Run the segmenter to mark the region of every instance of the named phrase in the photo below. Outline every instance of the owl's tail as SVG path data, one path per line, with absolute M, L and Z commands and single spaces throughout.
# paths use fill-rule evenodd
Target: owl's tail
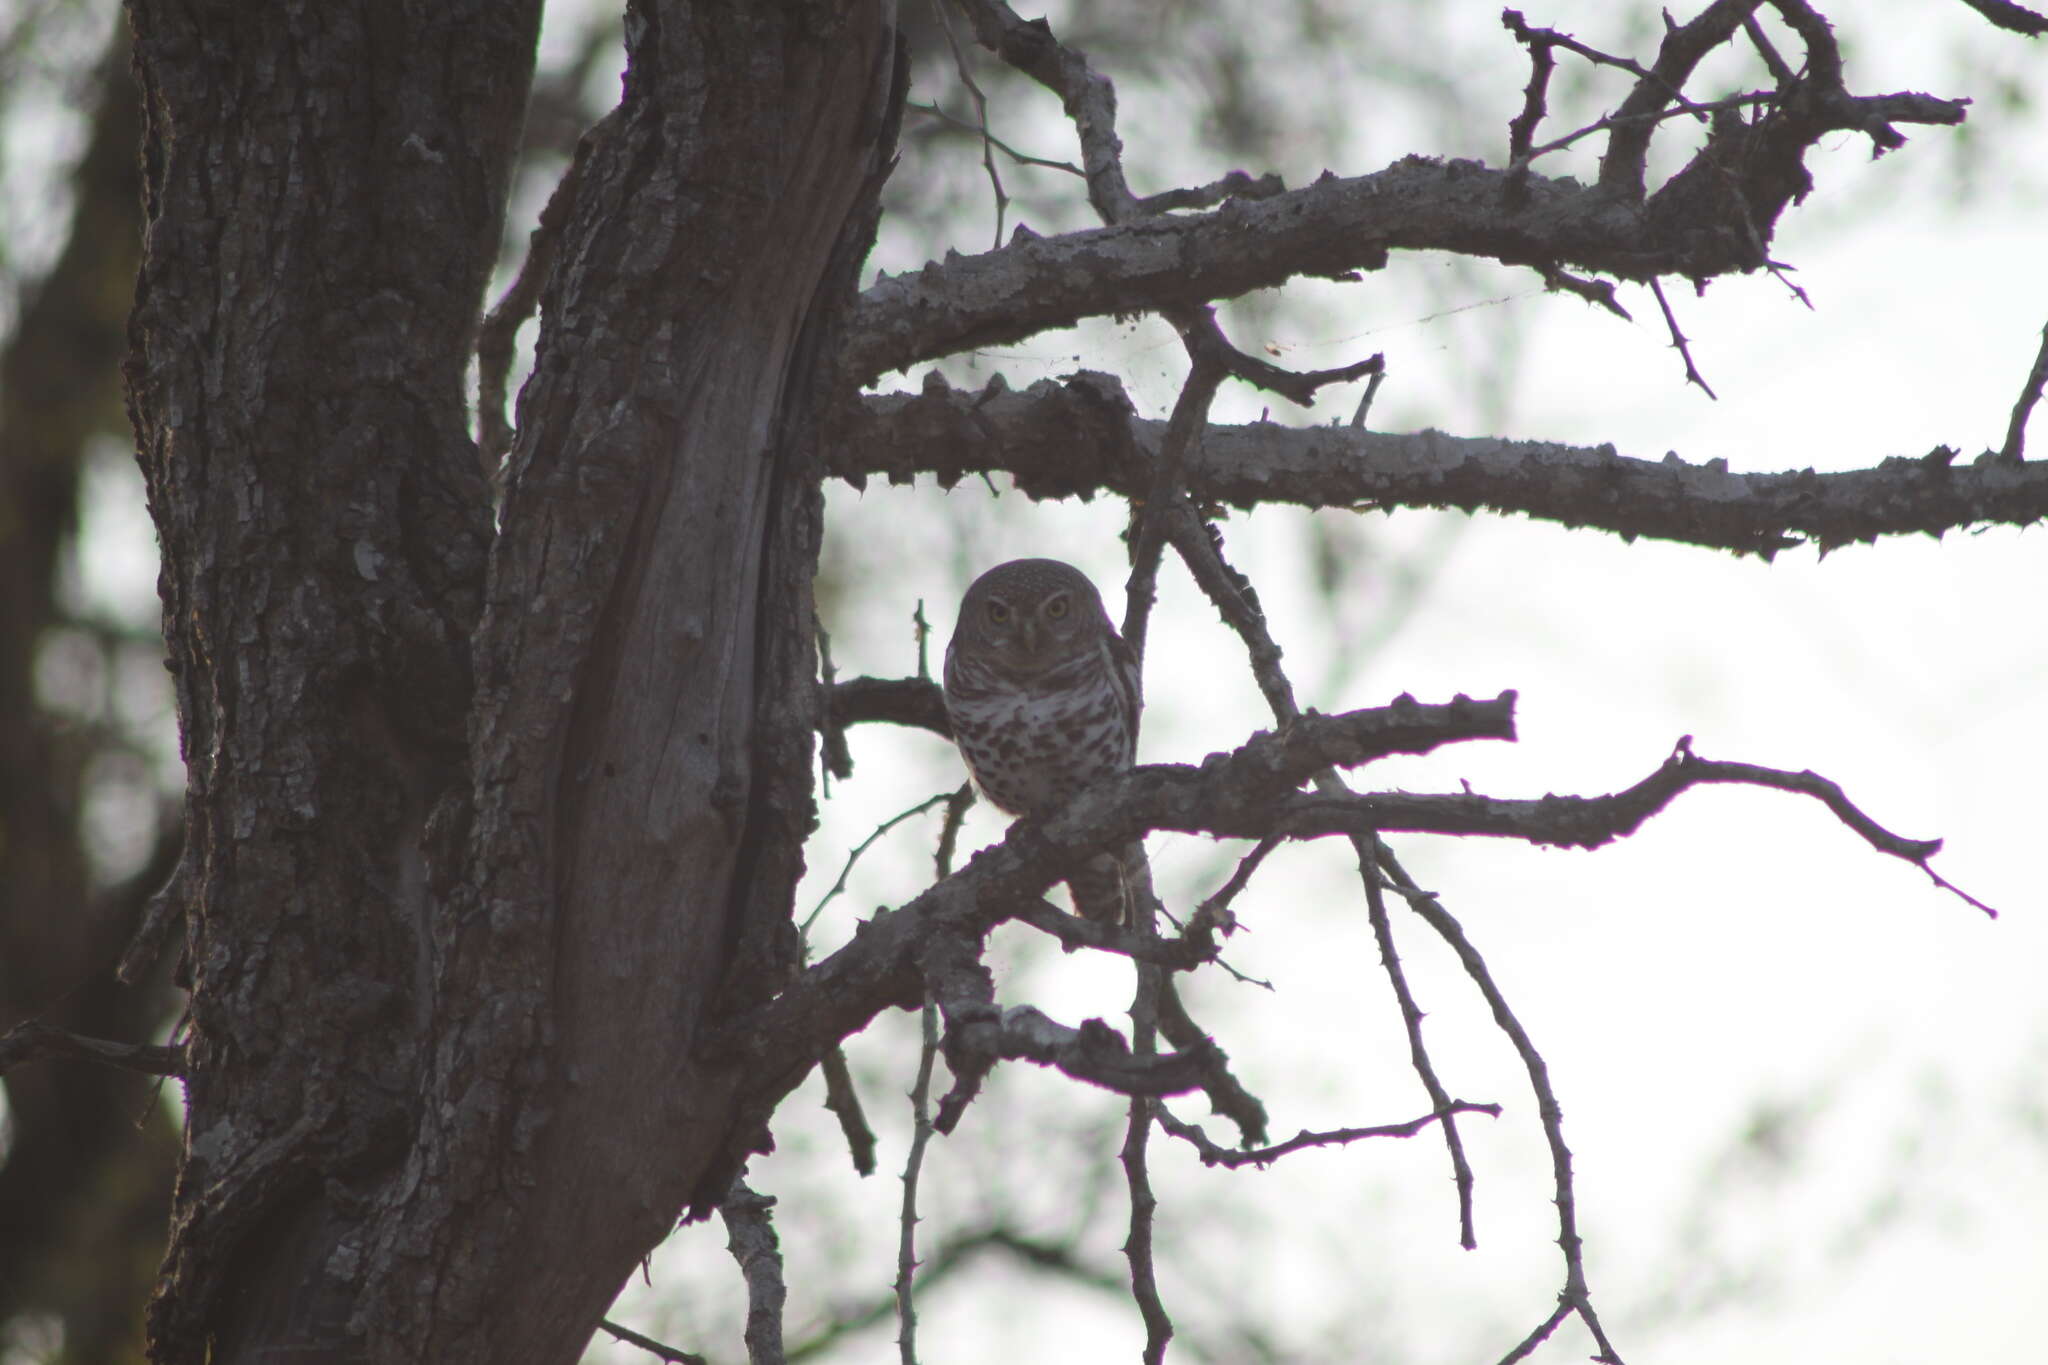
M 1130 927 L 1137 923 L 1139 908 L 1151 902 L 1154 896 L 1148 863 L 1141 843 L 1131 842 L 1111 852 L 1097 854 L 1067 878 L 1077 912 L 1090 920 Z

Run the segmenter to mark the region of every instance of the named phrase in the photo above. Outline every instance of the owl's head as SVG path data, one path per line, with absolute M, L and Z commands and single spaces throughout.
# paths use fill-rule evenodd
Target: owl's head
M 1098 646 L 1104 635 L 1113 630 L 1095 586 L 1084 574 L 1064 562 L 1048 559 L 1017 559 L 992 568 L 976 579 L 964 595 L 952 648 L 968 646 L 1017 674 L 1041 673 Z

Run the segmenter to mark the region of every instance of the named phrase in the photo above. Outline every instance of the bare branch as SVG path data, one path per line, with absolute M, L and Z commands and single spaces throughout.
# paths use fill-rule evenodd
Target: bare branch
M 1689 23 L 1668 29 L 1651 70 L 1641 73 L 1633 90 L 1616 111 L 1619 123 L 1602 159 L 1599 182 L 1602 190 L 1640 201 L 1645 193 L 1644 176 L 1652 125 L 1636 120 L 1682 98 L 1681 89 L 1701 59 L 1731 36 L 1757 7 L 1760 0 L 1717 0 Z
M 1140 214 L 1139 202 L 1130 190 L 1122 166 L 1122 145 L 1115 132 L 1116 96 L 1111 81 L 1090 69 L 1084 56 L 1061 45 L 1044 19 L 1025 22 L 1002 0 L 960 0 L 974 26 L 979 43 L 1059 96 L 1079 135 L 1090 201 L 1105 222 L 1122 222 Z
M 876 1167 L 876 1138 L 867 1121 L 842 1048 L 834 1045 L 819 1061 L 826 1088 L 824 1107 L 834 1115 L 848 1144 L 850 1156 L 857 1173 L 864 1177 L 872 1175 Z
M 888 818 L 879 825 L 850 852 L 838 876 L 810 913 L 799 925 L 801 931 L 808 932 L 829 903 L 843 891 L 854 866 L 873 844 L 895 827 L 914 817 L 953 800 L 956 793 L 949 791 L 939 793 Z
M 1669 328 L 1673 346 L 1677 349 L 1683 358 L 1688 382 L 1695 384 L 1711 399 L 1717 400 L 1717 396 L 1696 367 L 1689 348 L 1688 340 L 1683 334 L 1665 295 L 1660 281 L 1653 278 L 1649 283 Z
M 1998 27 L 2030 37 L 2048 34 L 2048 17 L 2008 0 L 1962 0 L 1970 7 Z
M 939 685 L 927 678 L 882 679 L 862 677 L 830 685 L 828 706 L 831 724 L 837 728 L 876 721 L 924 729 L 950 740 L 952 735 Z
M 916 1319 L 913 1292 L 918 1262 L 916 1253 L 917 1197 L 924 1154 L 934 1130 L 929 1107 L 931 1083 L 939 1048 L 938 1007 L 928 996 L 921 1011 L 921 1047 L 919 1065 L 910 1096 L 914 1130 L 905 1163 L 899 1223 L 898 1270 L 895 1291 L 899 1353 L 902 1365 L 916 1365 L 915 1337 Z
M 710 1365 L 705 1356 L 672 1347 L 604 1318 L 598 1326 L 615 1339 L 645 1351 L 673 1365 Z
M 1038 157 L 1019 151 L 989 134 L 985 125 L 969 122 L 949 113 L 935 103 L 925 104 L 911 103 L 906 106 L 909 111 L 933 118 L 951 127 L 974 134 L 996 150 L 1002 152 L 1018 165 L 1058 170 L 1080 177 L 1084 174 L 1081 169 L 1071 163 Z
M 186 1071 L 186 1055 L 183 1047 L 126 1043 L 89 1037 L 32 1018 L 17 1024 L 0 1037 L 0 1076 L 28 1062 L 57 1058 L 87 1061 L 156 1076 L 184 1076 Z
M 1421 892 L 1387 847 L 1380 844 L 1378 866 L 1392 879 L 1391 884 L 1405 896 L 1410 908 L 1444 939 L 1488 1004 L 1498 1027 L 1510 1040 L 1522 1062 L 1538 1104 L 1539 1117 L 1551 1152 L 1559 1232 L 1558 1242 L 1566 1264 L 1566 1283 L 1560 1295 L 1560 1310 L 1569 1309 L 1583 1318 L 1600 1348 L 1599 1360 L 1620 1363 L 1593 1310 L 1582 1258 L 1582 1240 L 1577 1230 L 1571 1154 L 1564 1141 L 1561 1110 L 1549 1080 L 1547 1065 L 1492 978 L 1481 954 L 1465 935 L 1460 924 L 1434 896 Z M 1549 1333 L 1562 1318 L 1553 1318 L 1524 1344 L 1522 1354 Z
M 2042 396 L 2044 385 L 2048 385 L 2048 325 L 2043 325 L 2042 342 L 2028 376 L 2012 411 L 2000 457 L 2005 462 L 2018 464 L 2024 457 L 2026 427 L 2033 409 Z
M 1263 1167 L 1295 1151 L 1318 1147 L 1341 1146 L 1371 1138 L 1409 1138 L 1454 1113 L 1476 1113 L 1498 1118 L 1502 1112 L 1500 1104 L 1451 1101 L 1444 1110 L 1402 1123 L 1314 1132 L 1305 1130 L 1280 1143 L 1248 1150 L 1225 1148 L 1215 1143 L 1198 1125 L 1190 1124 L 1173 1115 L 1163 1104 L 1156 1107 L 1160 1127 L 1194 1147 L 1204 1165 L 1231 1168 L 1250 1166 Z
M 1849 801 L 1838 784 L 1809 770 L 1795 773 L 1748 764 L 1702 759 L 1692 752 L 1688 736 L 1660 768 L 1625 791 L 1598 797 L 1547 796 L 1539 800 L 1502 800 L 1468 792 L 1452 795 L 1389 794 L 1294 797 L 1274 827 L 1289 837 L 1386 831 L 1495 835 L 1551 846 L 1593 848 L 1633 833 L 1681 792 L 1702 784 L 1741 784 L 1812 796 L 1874 849 L 1917 866 L 1939 886 L 1994 918 L 1998 912 L 1942 879 L 1927 864 L 1942 847 L 1941 839 L 1913 840 L 1889 832 Z
M 1157 1202 L 1149 1180 L 1149 1142 L 1157 1100 L 1146 1094 L 1133 1094 L 1128 1107 L 1125 1139 L 1119 1155 L 1125 1176 L 1129 1210 L 1127 1237 L 1123 1249 L 1129 1269 L 1132 1295 L 1147 1331 L 1141 1358 L 1147 1365 L 1161 1365 L 1174 1330 L 1157 1283 L 1153 1236 Z M 1170 989 L 1166 972 L 1156 967 L 1139 965 L 1131 1011 L 1133 1056 L 1150 1060 L 1156 1058 L 1158 1022 L 1162 1001 Z M 1148 934 L 1153 928 L 1153 907 L 1141 904 L 1137 927 Z M 1213 1070 L 1229 1080 L 1229 1098 L 1245 1094 L 1220 1064 Z M 1192 1040 L 1184 1056 L 1214 1044 L 1204 1035 Z M 1217 1090 L 1211 1086 L 1212 1104 Z
M 1724 460 L 1689 465 L 1672 454 L 1657 462 L 1620 455 L 1611 448 L 1449 435 L 1435 431 L 1395 434 L 1343 427 L 1292 428 L 1261 423 L 1209 428 L 1187 468 L 1187 494 L 1198 501 L 1247 507 L 1280 502 L 1316 507 L 1433 507 L 1520 513 L 1551 522 L 1765 556 L 1806 543 L 1825 551 L 1899 534 L 1934 534 L 1981 524 L 2028 525 L 2048 516 L 2048 462 L 2015 464 L 1990 454 L 1963 465 L 1950 447 L 1844 472 L 1731 473 Z M 993 387 L 978 394 L 935 385 L 922 394 L 870 397 L 829 456 L 832 473 L 857 483 L 875 473 L 899 482 L 930 472 L 947 484 L 970 473 L 1004 470 L 1033 498 L 1113 493 L 1143 498 L 1166 424 L 1133 417 L 1116 379 L 1086 372 L 1019 392 Z
M 784 1365 L 782 1314 L 786 1295 L 779 1243 L 769 1214 L 777 1200 L 754 1191 L 737 1179 L 718 1210 L 728 1230 L 728 1249 L 738 1263 L 747 1287 L 749 1308 L 744 1334 L 750 1365 Z

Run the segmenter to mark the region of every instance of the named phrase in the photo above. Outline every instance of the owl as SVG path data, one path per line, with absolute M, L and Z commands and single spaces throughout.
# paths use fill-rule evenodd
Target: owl
M 1132 767 L 1142 700 L 1138 662 L 1112 626 L 1097 590 L 1087 577 L 1065 562 L 1023 558 L 989 569 L 967 589 L 946 655 L 943 694 L 957 745 L 978 789 L 998 808 L 1020 817 L 1050 813 L 1087 785 Z M 1077 911 L 1089 919 L 1129 925 L 1142 895 L 1149 895 L 1149 871 L 1139 842 L 1093 856 L 1067 878 Z

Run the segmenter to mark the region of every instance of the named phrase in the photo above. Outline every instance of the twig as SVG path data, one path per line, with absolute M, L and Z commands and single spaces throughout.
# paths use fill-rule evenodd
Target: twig
M 769 1215 L 776 1201 L 752 1190 L 739 1178 L 718 1208 L 728 1232 L 728 1249 L 739 1265 L 748 1290 L 748 1313 L 744 1334 L 750 1365 L 784 1365 L 782 1314 L 786 1296 L 779 1242 Z
M 2040 36 L 2048 33 L 2048 17 L 2008 0 L 1964 0 L 1962 1 L 1997 27 L 2028 36 Z
M 1743 31 L 1757 51 L 1770 73 L 1780 94 L 1787 93 L 1797 82 L 1796 75 L 1765 33 L 1755 15 L 1751 13 L 1743 18 Z
M 186 1073 L 186 1056 L 183 1047 L 126 1043 L 90 1037 L 32 1018 L 19 1023 L 0 1037 L 0 1075 L 28 1062 L 56 1058 L 88 1061 L 149 1075 L 183 1077 Z
M 924 1154 L 934 1130 L 929 1107 L 931 1081 L 939 1048 L 938 1005 L 928 994 L 922 1009 L 922 1042 L 919 1067 L 910 1096 L 914 1122 L 913 1133 L 902 1178 L 903 1190 L 899 1223 L 898 1272 L 895 1287 L 899 1352 L 902 1365 L 916 1365 L 915 1339 L 916 1321 L 913 1293 L 917 1264 L 916 1250 L 917 1192 Z
M 1411 1066 L 1428 1095 L 1435 1115 L 1441 1116 L 1458 1201 L 1460 1246 L 1469 1251 L 1476 1247 L 1473 1211 L 1473 1174 L 1454 1118 L 1453 1102 L 1436 1073 L 1422 1034 L 1423 1014 L 1406 979 L 1394 941 L 1377 861 L 1391 855 L 1377 835 L 1361 835 L 1353 838 L 1361 858 L 1360 869 L 1372 929 L 1384 970 L 1396 999 L 1409 1046 Z M 1333 772 L 1329 780 L 1341 784 Z
M 1137 215 L 1147 217 L 1175 210 L 1211 208 L 1227 199 L 1254 200 L 1270 198 L 1285 192 L 1285 182 L 1276 174 L 1268 173 L 1255 179 L 1242 171 L 1234 170 L 1206 185 L 1168 190 L 1136 200 Z
M 1147 1331 L 1142 1357 L 1146 1365 L 1161 1365 L 1174 1328 L 1160 1296 L 1153 1253 L 1153 1237 L 1157 1200 L 1149 1182 L 1148 1149 L 1156 1102 L 1148 1096 L 1134 1095 L 1130 1101 L 1125 1139 L 1119 1158 L 1125 1173 L 1129 1204 L 1128 1234 L 1123 1248 L 1130 1270 L 1132 1293 Z M 1157 1051 L 1157 1018 L 1167 978 L 1161 969 L 1140 963 L 1131 1013 L 1134 1056 L 1152 1057 Z M 1140 907 L 1140 931 L 1151 931 L 1149 907 Z
M 2043 325 L 2041 345 L 2011 415 L 2005 440 L 2000 453 L 2001 460 L 2016 464 L 2023 461 L 2026 429 L 2032 410 L 2042 396 L 2044 385 L 2048 385 L 2048 325 Z
M 1696 367 L 1686 338 L 1683 334 L 1662 289 L 1660 280 L 1653 276 L 1649 283 L 1667 323 L 1675 348 L 1679 350 L 1684 362 L 1687 379 L 1701 388 L 1709 398 L 1718 401 L 1717 396 Z
M 1191 508 L 1177 524 L 1181 531 L 1174 543 L 1199 583 L 1244 643 L 1253 670 L 1276 718 L 1284 728 L 1301 720 L 1292 687 L 1280 665 L 1280 654 L 1246 581 L 1225 561 L 1214 529 L 1203 535 L 1186 533 Z M 1459 1202 L 1460 1241 L 1468 1249 L 1475 1244 L 1471 1206 L 1473 1177 L 1446 1091 L 1437 1076 L 1421 1032 L 1422 1013 L 1409 990 L 1394 947 L 1375 868 L 1383 847 L 1375 831 L 1352 835 L 1383 966 L 1395 992 L 1409 1040 L 1412 1065 L 1435 1111 L 1445 1114 L 1443 1127 Z M 1333 767 L 1324 767 L 1311 776 L 1318 790 L 1326 796 L 1351 794 Z
M 1571 145 L 1597 132 L 1625 127 L 1653 126 L 1679 116 L 1694 116 L 1773 103 L 1779 97 L 1774 93 L 1754 92 L 1699 104 L 1688 104 L 1634 115 L 1608 115 L 1558 138 L 1528 150 L 1509 164 L 1510 185 L 1518 175 L 1525 181 L 1531 163 L 1535 160 Z
M 638 1348 L 674 1365 L 710 1365 L 706 1357 L 670 1346 L 606 1319 L 600 1319 L 599 1327 L 616 1339 Z
M 1163 513 L 1182 488 L 1190 455 L 1199 444 L 1213 399 L 1226 371 L 1221 361 L 1195 356 L 1177 399 L 1154 467 L 1148 497 L 1134 501 L 1133 526 L 1130 535 L 1132 569 L 1127 585 L 1122 638 L 1142 666 L 1145 655 L 1150 613 L 1156 597 L 1156 578 L 1165 538 Z
M 1286 398 L 1300 406 L 1312 406 L 1316 392 L 1329 384 L 1349 382 L 1384 371 L 1384 353 L 1377 353 L 1361 361 L 1327 370 L 1307 372 L 1291 371 L 1250 354 L 1229 343 L 1209 306 L 1164 308 L 1161 313 L 1177 328 L 1194 366 L 1220 369 L 1224 374 Z
M 853 769 L 845 734 L 846 722 L 841 712 L 829 703 L 836 695 L 837 682 L 836 671 L 832 658 L 830 637 L 814 613 L 812 622 L 819 662 L 820 687 L 827 701 L 819 726 L 824 774 L 824 794 L 829 800 L 831 779 L 850 780 Z
M 1009 200 L 993 158 L 994 140 L 989 132 L 987 99 L 975 80 L 963 51 L 953 31 L 946 0 L 933 0 L 933 7 L 954 60 L 956 72 L 975 104 L 983 150 L 984 167 L 992 186 L 996 207 L 994 246 L 1000 248 L 1003 244 L 1003 229 Z
M 947 808 L 934 857 L 936 879 L 942 879 L 951 875 L 958 837 L 967 811 L 976 799 L 972 783 L 963 783 L 948 799 Z
M 1501 1112 L 1500 1104 L 1451 1101 L 1444 1110 L 1401 1123 L 1315 1132 L 1305 1130 L 1278 1144 L 1248 1150 L 1224 1148 L 1209 1138 L 1200 1126 L 1181 1120 L 1162 1104 L 1156 1109 L 1160 1125 L 1170 1134 L 1191 1144 L 1204 1165 L 1232 1168 L 1247 1166 L 1264 1167 L 1297 1150 L 1344 1145 L 1371 1138 L 1412 1138 L 1452 1114 L 1472 1112 L 1498 1118 Z
M 911 103 L 906 106 L 909 111 L 932 117 L 953 127 L 976 134 L 988 145 L 1008 156 L 1019 165 L 1039 167 L 1062 171 L 1085 179 L 1083 171 L 1072 163 L 1037 157 L 1017 150 L 990 134 L 985 123 L 978 124 L 967 122 L 948 112 L 935 103 L 923 104 Z
M 801 932 L 808 933 L 830 901 L 843 892 L 855 864 L 876 841 L 898 825 L 937 806 L 950 803 L 956 799 L 957 792 L 940 792 L 884 821 L 851 851 L 838 877 L 799 927 Z
M 1266 1142 L 1268 1117 L 1264 1104 L 1238 1081 L 1225 1067 L 1214 1068 L 1204 1089 L 1214 1111 L 1232 1121 L 1239 1130 L 1241 1144 L 1248 1147 Z M 1192 1053 L 1213 1042 L 1189 1015 L 1171 979 L 1162 972 L 1156 999 L 1156 1010 L 1159 1030 L 1176 1048 Z
M 1624 320 L 1633 321 L 1632 317 L 1617 297 L 1614 285 L 1610 282 L 1587 279 L 1572 275 L 1553 263 L 1540 263 L 1535 267 L 1543 277 L 1547 289 L 1570 293 L 1586 301 L 1606 309 Z
M 1563 1139 L 1561 1111 L 1548 1077 L 1547 1066 L 1492 978 L 1482 956 L 1437 897 L 1423 893 L 1382 843 L 1378 850 L 1379 867 L 1406 896 L 1408 907 L 1444 939 L 1488 1004 L 1498 1027 L 1507 1035 L 1520 1058 L 1537 1099 L 1539 1118 L 1551 1151 L 1559 1233 L 1558 1240 L 1566 1265 L 1565 1285 L 1559 1301 L 1583 1318 L 1600 1349 L 1599 1360 L 1618 1363 L 1620 1359 L 1607 1339 L 1592 1307 L 1582 1259 L 1582 1241 L 1577 1229 L 1571 1154 Z
M 1526 195 L 1527 170 L 1534 133 L 1546 112 L 1547 85 L 1555 67 L 1554 44 L 1528 31 L 1519 12 L 1508 10 L 1503 12 L 1503 22 L 1528 48 L 1531 61 L 1531 76 L 1524 92 L 1524 107 L 1509 124 L 1511 173 L 1508 183 L 1508 200 L 1511 207 L 1518 207 Z
M 872 1175 L 876 1168 L 876 1138 L 867 1121 L 842 1048 L 836 1045 L 825 1053 L 819 1065 L 826 1085 L 824 1107 L 835 1115 L 848 1146 L 851 1159 L 858 1174 L 863 1177 Z
M 1654 125 L 1639 118 L 1676 102 L 1703 121 L 1710 121 L 1705 110 L 1687 100 L 1681 89 L 1700 61 L 1734 33 L 1743 18 L 1755 9 L 1758 0 L 1716 0 L 1686 25 L 1668 27 L 1653 65 L 1649 70 L 1574 46 L 1570 50 L 1638 74 L 1637 83 L 1615 113 L 1618 121 L 1601 162 L 1599 182 L 1603 189 L 1636 202 L 1643 197 L 1647 153 Z
M 1363 428 L 1374 400 L 1385 378 L 1385 370 L 1384 366 L 1371 372 L 1364 392 L 1350 422 L 1353 428 Z

